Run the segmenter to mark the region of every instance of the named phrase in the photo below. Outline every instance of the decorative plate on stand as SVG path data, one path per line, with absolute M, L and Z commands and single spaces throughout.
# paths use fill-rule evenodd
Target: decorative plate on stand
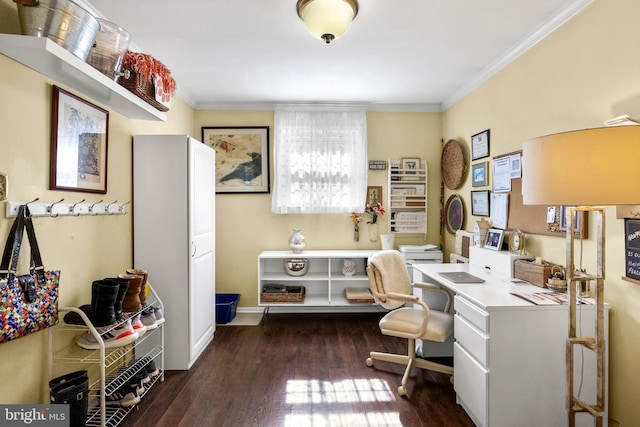
M 459 142 L 454 139 L 452 139 L 447 142 L 443 148 L 441 160 L 441 169 L 443 180 L 447 188 L 452 189 L 450 190 L 456 189 L 461 185 L 466 169 L 466 164 L 463 149 Z
M 464 219 L 464 208 L 462 200 L 459 195 L 455 194 L 450 196 L 446 203 L 445 208 L 445 227 L 449 233 L 454 234 L 463 227 Z

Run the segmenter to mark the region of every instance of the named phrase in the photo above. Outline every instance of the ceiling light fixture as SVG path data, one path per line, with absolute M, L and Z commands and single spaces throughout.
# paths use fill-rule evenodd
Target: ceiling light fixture
M 357 0 L 298 0 L 296 6 L 298 15 L 303 21 L 309 32 L 315 37 L 323 40 L 328 44 L 335 39 L 339 38 L 348 28 L 352 20 L 356 17 L 359 8 Z

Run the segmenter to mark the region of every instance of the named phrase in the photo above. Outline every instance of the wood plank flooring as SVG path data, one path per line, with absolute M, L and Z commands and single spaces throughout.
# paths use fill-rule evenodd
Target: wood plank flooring
M 123 422 L 121 426 L 196 427 L 204 426 L 227 427 L 297 427 L 422 426 L 426 427 L 473 426 L 472 422 L 461 407 L 455 403 L 455 395 L 449 376 L 415 369 L 408 383 L 408 397 L 399 397 L 396 390 L 401 380 L 402 366 L 376 360 L 374 368 L 366 367 L 365 360 L 371 350 L 403 353 L 406 349 L 406 340 L 383 336 L 378 327 L 379 313 L 341 314 L 270 314 L 264 317 L 261 326 L 218 326 L 214 340 L 189 371 L 167 371 L 164 383 L 158 382 Z

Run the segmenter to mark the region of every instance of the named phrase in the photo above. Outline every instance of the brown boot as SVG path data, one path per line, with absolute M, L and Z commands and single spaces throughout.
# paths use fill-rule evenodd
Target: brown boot
M 127 274 L 131 274 L 143 276 L 143 279 L 140 291 L 140 301 L 143 307 L 146 305 L 146 287 L 148 275 L 148 271 L 141 269 L 128 269 L 126 272 Z
M 123 306 L 123 311 L 128 313 L 131 312 L 137 312 L 142 310 L 142 305 L 140 299 L 140 292 L 144 278 L 144 277 L 140 275 L 130 274 L 119 274 L 118 277 L 129 281 L 129 286 L 126 293 L 124 297 Z

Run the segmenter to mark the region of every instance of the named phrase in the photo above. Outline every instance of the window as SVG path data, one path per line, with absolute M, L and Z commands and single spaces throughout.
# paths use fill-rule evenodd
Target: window
M 295 106 L 276 108 L 274 122 L 274 189 L 271 209 L 275 213 L 290 214 L 313 213 L 350 213 L 356 211 L 363 211 L 366 197 L 367 161 L 366 116 L 364 111 L 340 107 L 306 107 Z

